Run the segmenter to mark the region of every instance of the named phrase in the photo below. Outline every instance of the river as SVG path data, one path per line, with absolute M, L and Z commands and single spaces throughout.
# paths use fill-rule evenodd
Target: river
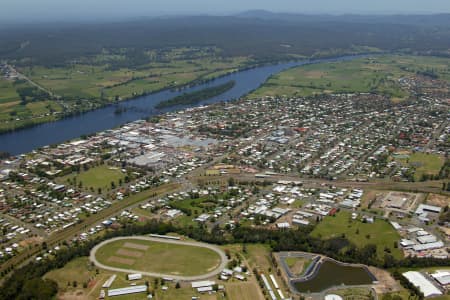
M 162 113 L 202 105 L 237 99 L 247 94 L 260 86 L 272 75 L 293 67 L 315 63 L 346 61 L 362 57 L 362 55 L 346 56 L 336 58 L 282 63 L 259 67 L 230 74 L 212 81 L 179 91 L 166 90 L 152 94 L 121 102 L 117 105 L 123 110 L 121 114 L 116 113 L 116 105 L 111 105 L 78 115 L 56 121 L 18 130 L 0 135 L 0 151 L 8 152 L 13 155 L 23 154 L 44 146 L 59 143 L 82 136 L 117 127 L 126 123 Z M 154 110 L 155 105 L 162 101 L 170 99 L 186 92 L 191 92 L 225 83 L 233 79 L 236 83 L 233 88 L 220 95 L 201 102 L 194 105 L 173 107 L 162 110 Z

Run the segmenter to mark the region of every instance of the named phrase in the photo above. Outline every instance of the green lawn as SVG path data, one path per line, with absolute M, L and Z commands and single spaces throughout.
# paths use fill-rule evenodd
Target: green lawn
M 19 96 L 16 91 L 16 89 L 12 81 L 7 80 L 2 77 L 0 77 L 0 104 L 16 101 L 20 100 Z
M 95 167 L 91 168 L 87 171 L 83 171 L 79 174 L 72 174 L 61 178 L 60 181 L 66 184 L 68 179 L 72 180 L 72 182 L 75 177 L 77 186 L 81 181 L 84 189 L 94 188 L 96 192 L 99 187 L 104 191 L 111 188 L 111 182 L 114 182 L 115 186 L 119 186 L 119 180 L 123 180 L 125 176 L 119 169 L 115 168 L 105 165 Z
M 363 58 L 345 62 L 327 63 L 316 64 L 297 67 L 280 73 L 273 76 L 260 88 L 254 92 L 248 97 L 274 96 L 278 95 L 295 96 L 308 96 L 316 94 L 331 93 L 375 92 L 387 95 L 398 101 L 408 96 L 408 92 L 401 88 L 398 82 L 399 78 L 406 76 L 414 75 L 417 71 L 423 71 L 432 68 L 438 74 L 440 79 L 446 80 L 450 81 L 450 72 L 448 68 L 448 59 L 431 57 L 401 56 L 381 56 L 372 58 Z
M 435 154 L 428 154 L 417 152 L 412 154 L 409 158 L 409 164 L 416 168 L 415 177 L 415 181 L 420 180 L 423 174 L 430 174 L 434 175 L 438 174 L 445 161 L 443 157 Z
M 131 269 L 135 269 L 140 271 L 157 272 L 172 275 L 181 275 L 188 276 L 204 274 L 213 270 L 220 264 L 220 256 L 215 252 L 206 248 L 149 241 L 133 239 L 114 241 L 105 245 L 97 251 L 97 259 L 103 264 L 115 267 Z M 148 250 L 140 250 L 123 247 L 126 242 L 148 246 Z M 129 259 L 131 263 L 123 263 L 116 261 L 111 261 L 110 257 L 117 257 Z M 119 253 L 121 249 L 138 253 L 139 257 Z
M 171 201 L 169 205 L 174 208 L 180 209 L 182 210 L 186 210 L 188 209 L 192 211 L 192 216 L 197 216 L 203 212 L 203 210 L 206 210 L 211 207 L 215 207 L 215 203 L 212 201 L 210 201 L 208 196 L 204 197 L 202 197 L 195 199 L 188 199 Z
M 316 226 L 312 233 L 313 236 L 325 239 L 336 237 L 340 237 L 344 234 L 347 239 L 358 247 L 362 247 L 368 244 L 375 244 L 377 247 L 377 253 L 380 258 L 384 257 L 384 249 L 385 247 L 389 248 L 393 256 L 399 259 L 403 257 L 400 249 L 394 247 L 394 243 L 398 241 L 400 238 L 399 234 L 395 231 L 389 223 L 383 220 L 375 220 L 374 224 L 364 223 L 360 221 L 351 219 L 351 213 L 346 211 L 341 211 L 334 217 L 327 217 Z

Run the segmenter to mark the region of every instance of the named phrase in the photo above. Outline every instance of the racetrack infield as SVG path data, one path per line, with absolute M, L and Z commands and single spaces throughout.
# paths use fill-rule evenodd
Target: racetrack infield
M 91 253 L 91 260 L 98 266 L 106 269 L 125 272 L 139 272 L 145 275 L 162 277 L 167 276 L 180 279 L 191 280 L 206 278 L 219 273 L 226 263 L 226 257 L 220 249 L 208 244 L 193 242 L 188 242 L 145 237 L 122 237 L 105 241 L 94 248 Z M 130 244 L 135 246 L 131 250 Z

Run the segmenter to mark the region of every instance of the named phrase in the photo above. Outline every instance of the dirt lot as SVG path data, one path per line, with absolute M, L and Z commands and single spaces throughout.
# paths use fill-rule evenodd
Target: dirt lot
M 57 298 L 57 299 L 62 300 L 83 300 L 87 299 L 87 295 L 81 290 L 75 290 L 77 291 L 72 291 L 63 293 L 58 295 Z
M 123 247 L 128 248 L 140 250 L 148 250 L 149 246 L 139 244 L 128 242 L 126 242 L 123 246 Z
M 110 262 L 114 262 L 127 265 L 133 265 L 135 261 L 134 259 L 130 259 L 117 257 L 116 256 L 112 256 L 108 258 L 109 263 Z
M 119 255 L 125 256 L 138 258 L 142 256 L 143 254 L 142 252 L 126 250 L 127 249 L 120 248 L 122 249 L 117 250 L 116 254 Z
M 430 193 L 427 198 L 426 200 L 427 204 L 442 207 L 448 206 L 450 203 L 450 197 L 444 195 L 432 194 Z
M 20 246 L 25 248 L 31 245 L 35 245 L 40 244 L 43 242 L 43 238 L 41 237 L 33 237 L 31 238 L 30 238 L 23 240 L 20 242 L 19 243 Z
M 379 282 L 379 283 L 374 286 L 374 288 L 377 294 L 381 294 L 391 292 L 400 291 L 401 289 L 400 285 L 395 281 L 387 271 L 373 267 L 369 267 L 370 272 L 372 272 L 375 276 Z

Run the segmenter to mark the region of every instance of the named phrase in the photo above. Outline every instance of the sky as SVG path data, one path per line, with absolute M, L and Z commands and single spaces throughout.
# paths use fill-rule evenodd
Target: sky
M 42 21 L 67 20 L 112 19 L 122 19 L 151 16 L 170 15 L 215 14 L 231 14 L 249 10 L 261 9 L 277 12 L 343 14 L 347 13 L 368 14 L 389 14 L 450 13 L 450 0 L 0 0 L 0 20 L 20 22 L 37 20 Z

